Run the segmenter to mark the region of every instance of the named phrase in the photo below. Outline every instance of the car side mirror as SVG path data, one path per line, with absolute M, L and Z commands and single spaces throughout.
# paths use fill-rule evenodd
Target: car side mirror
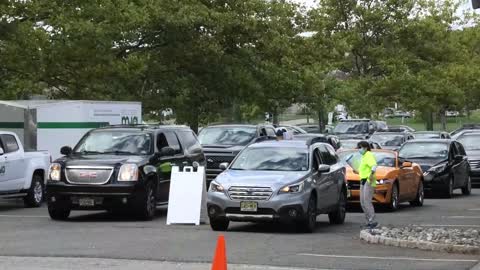
M 161 149 L 159 155 L 160 153 L 160 157 L 165 157 L 174 156 L 175 154 L 175 150 L 171 147 L 166 146 Z
M 319 164 L 318 171 L 320 173 L 325 173 L 330 172 L 330 166 L 325 164 L 321 164 L 320 166 Z
M 224 171 L 228 168 L 229 164 L 228 162 L 224 162 L 223 164 L 222 162 L 219 166 L 219 170 L 220 168 L 223 172 Z
M 64 146 L 60 149 L 60 153 L 65 156 L 70 156 L 72 154 L 73 150 L 70 146 Z
M 414 165 L 410 162 L 403 162 L 402 164 L 402 168 L 409 168 L 413 166 Z

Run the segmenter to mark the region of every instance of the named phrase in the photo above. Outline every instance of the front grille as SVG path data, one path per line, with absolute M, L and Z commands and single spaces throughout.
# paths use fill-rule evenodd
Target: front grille
M 231 187 L 228 191 L 230 198 L 234 200 L 245 200 L 264 201 L 269 200 L 272 194 L 273 193 L 271 188 L 265 187 Z
M 212 180 L 221 173 L 220 166 L 221 163 L 226 163 L 224 162 L 230 163 L 234 160 L 235 156 L 233 156 L 233 153 L 225 155 L 213 154 L 206 153 L 207 165 L 207 172 L 206 170 L 208 180 Z
M 85 185 L 92 184 L 99 185 L 107 183 L 110 179 L 113 173 L 113 167 L 83 167 L 71 166 L 67 167 L 65 171 L 66 179 L 69 183 L 76 184 L 81 184 Z
M 360 182 L 358 181 L 349 181 L 347 182 L 348 184 L 348 188 L 351 190 L 360 190 Z
M 470 166 L 471 168 L 475 169 L 479 169 L 480 167 L 480 160 L 469 160 Z

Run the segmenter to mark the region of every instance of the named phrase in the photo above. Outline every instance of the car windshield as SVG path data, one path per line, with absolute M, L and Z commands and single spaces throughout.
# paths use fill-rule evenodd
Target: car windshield
M 415 133 L 414 135 L 416 139 L 438 139 L 440 138 L 440 134 L 438 133 Z
M 103 130 L 99 131 L 93 131 L 83 138 L 74 149 L 74 153 L 89 154 L 114 154 L 145 155 L 150 154 L 152 150 L 152 139 L 150 134 L 141 131 L 109 130 Z
M 393 134 L 375 134 L 371 136 L 370 140 L 376 142 L 382 146 L 400 146 L 402 145 L 404 141 L 404 137 L 403 135 Z
M 399 154 L 400 157 L 406 159 L 412 159 L 416 158 L 421 159 L 447 159 L 448 155 L 448 144 L 444 143 L 438 143 L 430 142 L 432 143 L 419 142 L 414 143 L 410 143 L 406 144 L 400 149 Z
M 368 133 L 368 123 L 366 122 L 341 122 L 333 129 L 334 133 L 339 134 L 351 134 Z
M 266 171 L 304 171 L 308 170 L 308 151 L 304 149 L 274 147 L 263 147 L 259 148 L 255 147 L 256 148 L 248 148 L 243 151 L 231 166 L 231 170 L 243 170 Z
M 198 137 L 201 144 L 204 145 L 246 145 L 254 139 L 256 134 L 256 127 L 209 127 L 202 130 Z
M 465 135 L 464 135 L 458 138 L 457 141 L 459 142 L 464 146 L 465 150 L 469 151 L 476 150 L 480 150 L 480 133 L 477 134 Z
M 341 141 L 341 148 L 344 149 L 357 149 L 358 143 L 360 141 Z
M 379 166 L 392 167 L 396 167 L 395 161 L 396 159 L 395 154 L 388 152 L 372 152 L 376 159 L 378 167 Z M 338 155 L 341 161 L 345 163 L 348 158 L 350 158 L 350 156 L 354 155 L 353 158 L 356 159 L 360 159 L 360 153 L 356 150 L 353 150 L 349 151 L 341 151 Z

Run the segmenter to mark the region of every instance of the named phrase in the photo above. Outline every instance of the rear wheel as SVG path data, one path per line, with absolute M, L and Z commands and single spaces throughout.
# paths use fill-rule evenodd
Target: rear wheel
M 30 207 L 40 207 L 44 199 L 44 187 L 43 178 L 39 175 L 33 175 L 31 185 L 24 199 L 25 206 Z
M 335 211 L 328 214 L 330 224 L 343 224 L 345 219 L 346 213 L 346 197 L 344 192 L 342 191 L 339 198 L 338 207 Z
M 56 220 L 67 220 L 70 214 L 71 210 L 69 207 L 63 206 L 57 203 L 49 203 L 48 206 L 48 211 L 51 218 L 51 219 Z
M 423 206 L 424 200 L 424 190 L 423 181 L 420 181 L 419 184 L 417 192 L 417 196 L 416 196 L 415 200 L 414 200 L 409 203 L 413 206 Z
M 388 209 L 391 211 L 395 211 L 398 209 L 399 205 L 399 193 L 398 184 L 396 183 L 394 183 L 392 189 L 390 202 L 388 206 Z
M 314 230 L 316 226 L 316 222 L 317 212 L 316 213 L 317 200 L 315 196 L 311 195 L 309 199 L 309 201 L 306 215 L 299 225 L 300 225 L 300 230 L 307 233 L 312 233 Z
M 227 231 L 229 224 L 229 220 L 225 218 L 219 218 L 215 219 L 210 219 L 210 225 L 212 229 L 212 230 L 217 231 Z
M 465 185 L 462 189 L 462 194 L 465 195 L 470 195 L 471 193 L 471 178 L 469 175 L 467 181 Z

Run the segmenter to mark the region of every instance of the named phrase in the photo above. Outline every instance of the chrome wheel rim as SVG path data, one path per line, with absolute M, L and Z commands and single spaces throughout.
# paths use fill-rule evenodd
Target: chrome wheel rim
M 419 202 L 422 203 L 423 203 L 424 199 L 424 192 L 423 183 L 420 183 L 419 198 Z
M 34 189 L 33 188 L 33 193 L 35 201 L 35 202 L 40 203 L 43 199 L 43 188 L 40 182 L 35 182 Z

